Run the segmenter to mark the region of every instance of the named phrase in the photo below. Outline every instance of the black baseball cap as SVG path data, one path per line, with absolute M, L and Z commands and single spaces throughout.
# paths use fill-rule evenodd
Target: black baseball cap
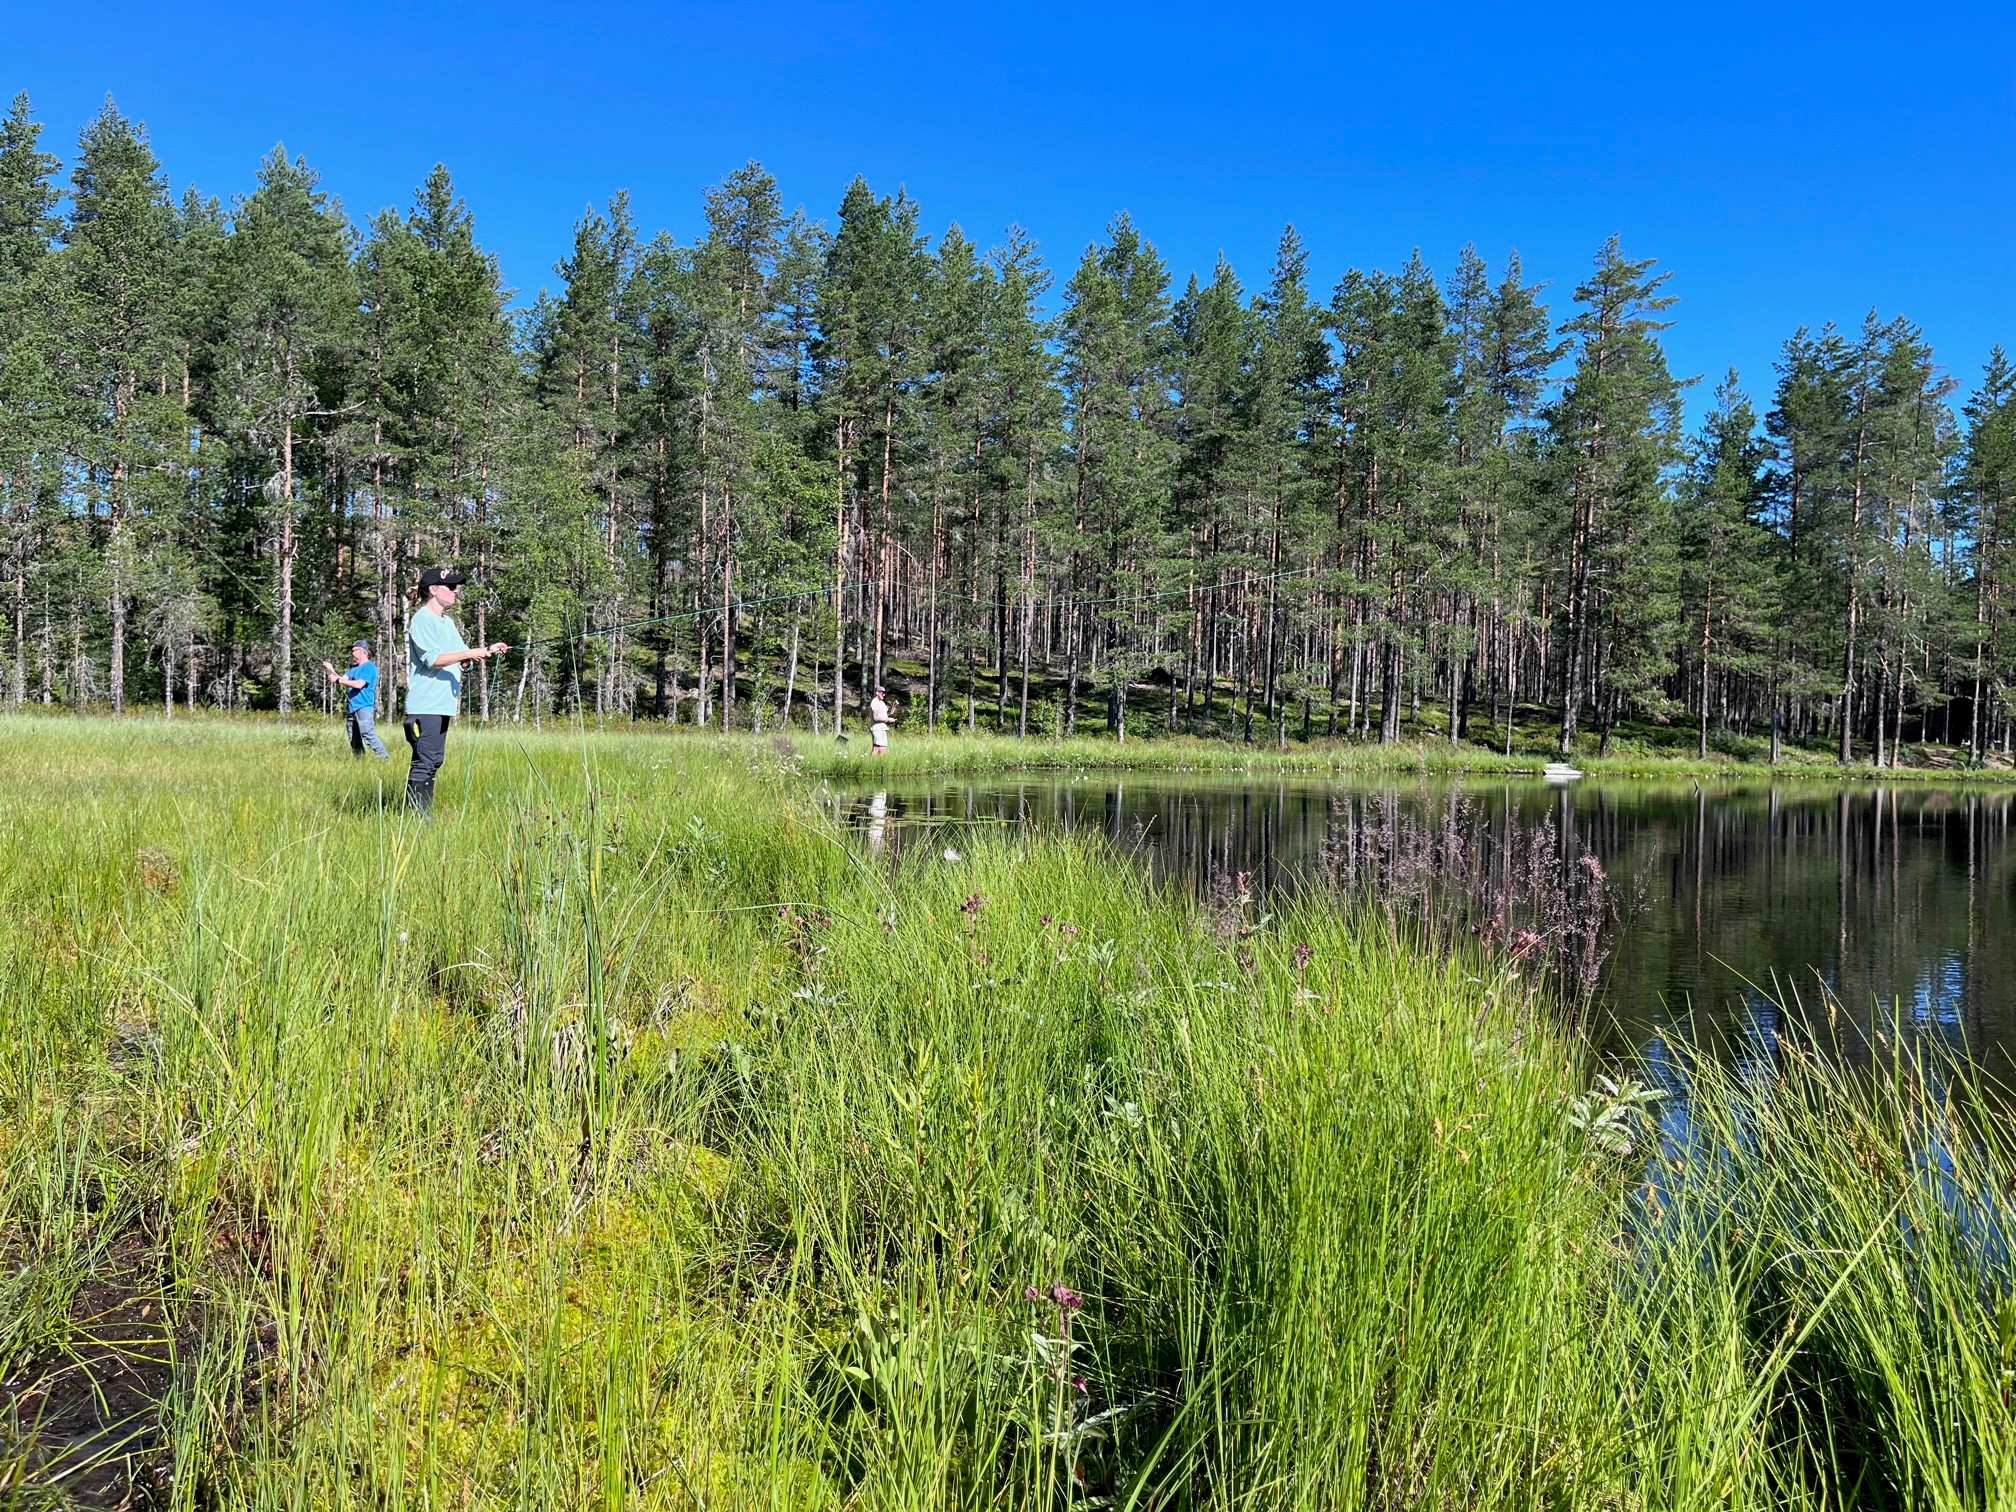
M 419 588 L 423 591 L 436 585 L 457 589 L 466 582 L 466 578 L 459 570 L 451 568 L 429 568 L 422 572 L 419 581 Z

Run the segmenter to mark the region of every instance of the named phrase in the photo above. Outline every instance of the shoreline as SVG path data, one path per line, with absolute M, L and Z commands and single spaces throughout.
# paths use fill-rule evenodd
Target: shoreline
M 1540 781 L 1557 755 L 1528 751 L 1504 753 L 1432 740 L 1387 746 L 1326 741 L 1284 750 L 1178 736 L 1119 743 L 1091 736 L 1062 741 L 983 735 L 903 736 L 898 730 L 885 757 L 871 758 L 864 745 L 834 748 L 831 738 L 777 734 L 791 741 L 801 771 L 823 777 L 969 775 L 993 772 L 1121 771 L 1187 773 L 1270 773 L 1334 776 L 1399 773 L 1425 775 L 1522 777 Z M 1687 779 L 1753 783 L 1795 781 L 1889 785 L 2016 787 L 2016 768 L 1949 766 L 1875 767 L 1863 762 L 1845 766 L 1811 752 L 1791 752 L 1778 764 L 1725 755 L 1703 759 L 1631 750 L 1605 757 L 1579 755 L 1572 761 L 1584 780 Z
M 871 757 L 864 730 L 850 733 L 845 744 L 796 726 L 731 732 L 634 720 L 484 724 L 470 717 L 457 731 L 458 742 L 572 739 L 583 735 L 660 742 L 683 749 L 761 752 L 810 777 L 855 779 L 1024 772 L 1166 772 L 1174 774 L 1278 773 L 1318 777 L 1387 774 L 1543 778 L 1546 768 L 1562 759 L 1550 749 L 1497 750 L 1433 737 L 1390 745 L 1324 739 L 1276 747 L 1205 737 L 1165 734 L 1119 742 L 1101 735 L 1055 737 L 984 734 L 906 734 L 899 724 L 885 757 Z M 1798 781 L 1834 784 L 2016 788 L 2016 766 L 1966 766 L 1963 752 L 1944 746 L 1910 746 L 1916 756 L 1936 752 L 1941 764 L 1876 767 L 1863 760 L 1845 765 L 1827 753 L 1788 747 L 1779 763 L 1724 751 L 1706 758 L 1643 749 L 1634 739 L 1608 758 L 1579 752 L 1571 762 L 1584 780 L 1689 780 L 1757 784 Z M 170 734 L 181 739 L 259 739 L 284 734 L 299 744 L 342 741 L 341 718 L 316 712 L 281 720 L 271 714 L 225 715 L 210 711 L 163 718 L 157 712 L 111 715 L 25 708 L 0 719 L 0 738 L 75 728 L 91 728 L 99 738 L 122 730 L 137 739 Z

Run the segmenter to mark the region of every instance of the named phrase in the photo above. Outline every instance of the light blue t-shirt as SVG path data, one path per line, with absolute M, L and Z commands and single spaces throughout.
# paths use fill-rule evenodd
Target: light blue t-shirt
M 379 672 L 374 662 L 368 659 L 362 663 L 353 665 L 346 675 L 360 682 L 361 686 L 350 691 L 347 710 L 352 713 L 375 710 L 375 701 Z
M 459 666 L 442 668 L 431 665 L 435 655 L 468 649 L 456 625 L 446 616 L 421 607 L 412 614 L 408 628 L 409 681 L 405 699 L 405 712 L 410 715 L 454 715 L 458 714 L 462 672 Z

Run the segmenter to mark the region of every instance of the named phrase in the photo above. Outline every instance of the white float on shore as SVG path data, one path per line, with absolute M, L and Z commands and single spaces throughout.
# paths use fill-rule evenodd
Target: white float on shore
M 1582 771 L 1566 763 L 1555 762 L 1547 764 L 1543 770 L 1543 777 L 1550 782 L 1565 782 L 1579 779 L 1584 775 Z

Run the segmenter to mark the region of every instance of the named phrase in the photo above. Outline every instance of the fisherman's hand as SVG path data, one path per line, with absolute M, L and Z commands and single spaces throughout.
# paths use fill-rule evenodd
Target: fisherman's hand
M 487 648 L 487 654 L 494 657 L 508 653 L 511 648 L 508 643 L 499 642 L 491 645 Z

